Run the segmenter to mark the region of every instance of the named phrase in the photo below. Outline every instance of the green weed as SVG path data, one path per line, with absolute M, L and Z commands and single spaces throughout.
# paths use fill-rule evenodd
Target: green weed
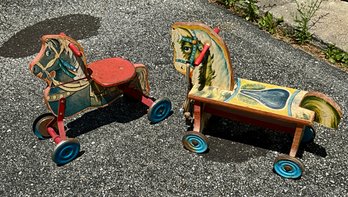
M 259 18 L 259 9 L 257 5 L 256 6 L 257 0 L 244 0 L 240 2 L 243 9 L 245 19 L 249 21 L 254 22 Z
M 295 22 L 295 31 L 294 36 L 296 41 L 300 44 L 308 43 L 312 38 L 312 34 L 309 32 L 310 28 L 316 23 L 311 23 L 311 20 L 320 7 L 322 2 L 322 0 L 311 0 L 306 3 L 299 3 L 298 0 L 295 0 L 297 8 L 297 13 L 294 20 Z
M 284 17 L 279 18 L 275 18 L 270 12 L 266 12 L 264 16 L 263 16 L 259 19 L 258 24 L 260 28 L 267 31 L 272 34 L 275 34 L 277 30 L 277 27 L 284 21 L 283 18 Z
M 230 7 L 234 7 L 240 0 L 218 0 L 218 2 L 219 2 L 226 6 Z
M 333 45 L 329 45 L 327 49 L 324 51 L 325 55 L 329 62 L 334 63 L 342 63 L 348 66 L 348 53 L 345 52 L 339 49 Z

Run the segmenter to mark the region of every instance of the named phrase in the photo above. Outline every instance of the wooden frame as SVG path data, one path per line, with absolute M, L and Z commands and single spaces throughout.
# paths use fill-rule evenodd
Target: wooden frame
M 295 158 L 301 143 L 304 143 L 304 139 L 309 141 L 314 139 L 314 131 L 312 127 L 314 121 L 331 128 L 337 128 L 342 116 L 342 112 L 339 106 L 329 97 L 321 93 L 303 91 L 285 87 L 242 79 L 233 77 L 232 67 L 230 63 L 230 58 L 227 47 L 218 33 L 202 23 L 191 23 L 179 22 L 172 25 L 172 45 L 174 49 L 174 66 L 177 71 L 186 75 L 187 81 L 190 82 L 184 109 L 185 116 L 190 119 L 189 115 L 193 116 L 193 132 L 190 131 L 185 134 L 182 140 L 184 147 L 192 152 L 201 153 L 205 152 L 208 147 L 207 139 L 202 134 L 207 113 L 250 124 L 252 124 L 293 134 L 293 138 L 291 148 L 288 155 L 281 155 L 276 158 L 274 165 L 274 171 L 284 178 L 299 178 L 302 174 L 304 170 L 304 166 L 299 160 Z M 194 103 L 193 108 L 189 108 L 187 103 Z M 187 69 L 190 67 L 190 72 L 184 72 L 183 66 Z M 226 84 L 234 85 L 226 88 Z
M 171 107 L 170 99 L 164 98 L 156 100 L 149 96 L 148 71 L 144 64 L 134 64 L 123 58 L 108 58 L 87 64 L 85 54 L 82 47 L 78 42 L 64 34 L 58 35 L 46 35 L 41 38 L 42 45 L 39 53 L 29 65 L 30 71 L 37 77 L 44 80 L 48 86 L 43 90 L 45 102 L 50 113 L 39 116 L 33 123 L 33 130 L 35 135 L 40 139 L 52 138 L 57 145 L 52 156 L 53 161 L 59 165 L 64 165 L 75 159 L 79 155 L 80 145 L 76 139 L 67 138 L 64 123 L 64 118 L 102 107 L 106 107 L 124 94 L 131 97 L 147 106 L 148 108 L 148 118 L 153 124 L 162 121 L 170 115 Z

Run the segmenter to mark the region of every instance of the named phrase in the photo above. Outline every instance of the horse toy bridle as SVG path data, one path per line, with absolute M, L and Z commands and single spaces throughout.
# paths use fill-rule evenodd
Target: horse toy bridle
M 201 45 L 198 40 L 194 32 L 192 32 L 193 34 L 192 38 L 186 36 L 181 38 L 181 42 L 187 42 L 192 44 L 190 58 L 189 56 L 189 60 L 180 59 L 176 59 L 175 61 L 181 63 L 183 63 L 187 65 L 186 70 L 186 75 L 185 73 L 187 84 L 187 94 L 184 102 L 183 107 L 184 116 L 189 120 L 190 116 L 191 118 L 192 107 L 191 103 L 188 97 L 188 95 L 192 87 L 192 84 L 190 74 L 191 73 L 190 68 L 194 68 L 199 65 L 200 65 L 207 52 L 210 47 L 210 43 L 205 43 L 203 47 L 201 47 Z M 197 48 L 200 52 L 199 56 L 195 59 L 195 55 L 197 51 Z M 213 31 L 218 34 L 220 30 L 216 27 Z
M 47 69 L 53 66 L 58 60 L 58 64 L 62 71 L 71 78 L 75 78 L 76 76 L 75 74 L 69 71 L 70 70 L 77 71 L 78 68 L 72 65 L 68 62 L 64 60 L 60 57 L 62 53 L 66 47 L 72 48 L 77 47 L 70 45 L 71 43 L 67 44 L 66 41 L 63 41 L 62 46 L 59 52 L 52 46 L 48 46 L 55 54 L 53 59 L 49 61 L 45 68 L 39 61 L 35 63 L 41 70 L 46 76 L 52 82 L 55 87 L 59 87 L 64 90 L 67 91 L 72 91 L 74 92 L 82 89 L 88 86 L 89 82 L 84 80 L 88 79 L 88 77 L 83 77 L 78 79 L 74 79 L 70 81 L 62 83 L 63 82 L 58 81 L 52 77 L 51 76 Z M 76 52 L 72 49 L 73 52 L 76 56 Z M 77 55 L 81 56 L 81 53 Z M 46 53 L 42 55 L 46 55 L 47 52 Z M 78 83 L 75 82 L 80 82 Z

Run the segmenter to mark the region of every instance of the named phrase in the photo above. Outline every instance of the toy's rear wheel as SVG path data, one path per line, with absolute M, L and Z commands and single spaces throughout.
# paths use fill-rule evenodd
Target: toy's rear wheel
M 284 178 L 292 179 L 296 179 L 301 177 L 304 171 L 304 167 L 303 163 L 299 160 L 295 158 L 288 155 L 280 155 L 275 159 L 274 163 L 273 168 L 275 172 L 279 175 Z
M 315 129 L 311 126 L 306 126 L 305 128 L 304 126 L 304 129 L 303 133 L 304 131 L 301 141 L 301 143 L 305 144 L 313 142 L 314 139 L 316 135 Z
M 57 128 L 57 125 L 56 120 L 55 122 L 56 117 L 51 113 L 46 113 L 41 115 L 37 118 L 36 118 L 33 124 L 33 131 L 36 136 L 41 140 L 45 139 L 50 138 L 50 136 L 47 131 L 47 126 L 53 121 L 55 121 L 52 125 L 55 128 Z
M 182 143 L 185 148 L 191 152 L 198 153 L 203 153 L 207 150 L 209 146 L 208 143 L 208 139 L 202 134 L 198 132 L 190 131 L 184 135 L 182 139 Z
M 165 119 L 168 116 L 172 109 L 172 105 L 170 100 L 167 98 L 163 98 L 157 100 L 152 104 L 148 110 L 148 118 L 152 123 L 156 123 L 161 121 Z
M 56 146 L 52 155 L 52 160 L 58 165 L 64 165 L 70 162 L 75 159 L 78 155 L 80 151 L 80 145 L 77 139 L 73 138 L 69 138 L 71 139 L 64 140 L 62 141 Z

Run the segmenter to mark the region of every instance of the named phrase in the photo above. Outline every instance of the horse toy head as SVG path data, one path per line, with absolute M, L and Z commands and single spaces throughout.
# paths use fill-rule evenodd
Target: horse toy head
M 29 68 L 32 73 L 36 76 L 42 79 L 46 82 L 48 86 L 59 86 L 68 83 L 72 83 L 81 79 L 86 78 L 87 71 L 86 66 L 86 59 L 82 48 L 76 41 L 69 37 L 63 34 L 58 35 L 46 35 L 41 38 L 42 45 L 40 51 L 33 61 L 30 64 Z
M 187 73 L 187 67 L 190 67 L 190 76 L 193 85 L 198 84 L 203 87 L 206 86 L 216 86 L 228 90 L 232 90 L 234 86 L 233 73 L 232 66 L 231 66 L 229 53 L 227 48 L 223 41 L 216 32 L 207 26 L 199 23 L 189 23 L 179 22 L 172 25 L 172 44 L 174 51 L 174 66 L 177 71 L 183 74 Z

